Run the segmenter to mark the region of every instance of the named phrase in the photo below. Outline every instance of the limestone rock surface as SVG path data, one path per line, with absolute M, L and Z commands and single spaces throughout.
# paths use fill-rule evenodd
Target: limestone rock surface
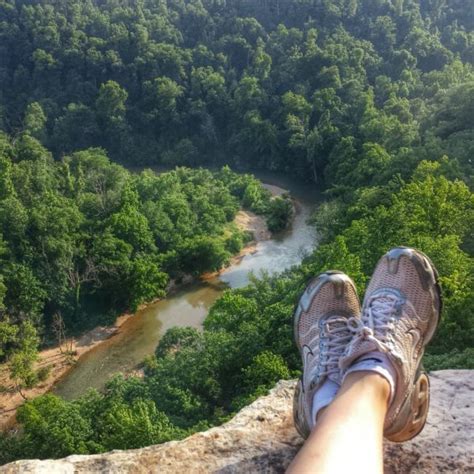
M 302 440 L 294 429 L 292 418 L 292 400 L 294 381 L 281 381 L 269 394 L 245 408 L 226 424 L 191 436 L 186 439 L 140 449 L 86 456 L 76 455 L 59 460 L 31 460 L 19 461 L 0 467 L 0 473 L 74 474 L 79 473 L 217 473 L 279 473 L 284 471 L 302 444 Z M 385 447 L 385 472 L 390 473 L 403 473 L 474 472 L 474 371 L 449 370 L 431 373 L 431 404 L 429 418 L 424 430 L 415 440 L 402 444 L 387 443 Z

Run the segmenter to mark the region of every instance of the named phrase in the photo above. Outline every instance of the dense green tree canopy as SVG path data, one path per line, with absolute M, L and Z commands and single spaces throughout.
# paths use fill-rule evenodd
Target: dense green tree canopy
M 120 166 L 110 162 L 102 149 L 91 149 L 74 153 L 55 162 L 47 151 L 28 131 L 15 140 L 10 140 L 5 134 L 0 136 L 3 147 L 0 153 L 2 192 L 0 196 L 0 359 L 10 358 L 15 378 L 33 380 L 27 369 L 34 360 L 38 333 L 43 343 L 53 340 L 52 326 L 55 315 L 60 315 L 69 334 L 113 320 L 120 312 L 129 309 L 133 311 L 141 304 L 164 295 L 170 278 L 178 279 L 187 274 L 199 274 L 220 269 L 242 247 L 245 237 L 232 222 L 241 204 L 267 215 L 270 223 L 277 228 L 285 227 L 289 215 L 278 201 L 274 203 L 259 181 L 249 175 L 238 175 L 226 168 L 217 172 L 181 168 L 159 175 L 149 170 L 138 174 L 131 174 Z M 116 114 L 120 109 L 120 93 L 113 87 L 105 94 Z
M 19 388 L 36 383 L 32 368 L 38 338 L 46 342 L 54 315 L 61 314 L 70 330 L 86 327 L 164 293 L 168 279 L 219 268 L 242 244 L 244 237 L 230 224 L 240 204 L 266 216 L 271 229 L 285 228 L 292 208 L 287 197 L 271 200 L 258 181 L 248 175 L 236 175 L 227 166 L 216 172 L 180 168 L 158 176 L 149 170 L 134 176 L 107 158 L 129 165 L 158 164 L 196 167 L 202 164 L 278 170 L 315 183 L 327 196 L 311 218 L 318 232 L 318 246 L 301 265 L 274 277 L 254 278 L 247 288 L 225 292 L 212 308 L 201 331 L 191 328 L 170 329 L 145 364 L 144 378 L 115 376 L 102 394 L 95 391 L 69 403 L 50 395 L 27 402 L 17 413 L 23 429 L 18 435 L 0 437 L 0 462 L 23 457 L 53 457 L 140 446 L 175 439 L 223 421 L 281 379 L 299 375 L 300 363 L 292 336 L 292 311 L 309 277 L 334 267 L 349 273 L 362 293 L 378 258 L 393 245 L 415 246 L 428 254 L 439 270 L 444 299 L 444 315 L 425 359 L 428 368 L 473 368 L 474 315 L 474 207 L 472 158 L 474 150 L 474 23 L 465 0 L 132 0 L 6 0 L 0 4 L 0 137 L 0 360 L 8 360 Z
M 334 174 L 332 162 L 341 158 L 340 140 L 351 140 L 354 153 L 367 155 L 353 178 L 369 181 L 376 168 L 396 159 L 407 171 L 414 168 L 405 148 L 417 156 L 429 141 L 431 160 L 448 153 L 469 168 L 473 146 L 472 123 L 473 85 L 474 37 L 472 19 L 463 0 L 423 1 L 316 0 L 272 1 L 234 0 L 98 1 L 66 0 L 53 1 L 7 0 L 0 5 L 0 127 L 12 135 L 25 130 L 53 150 L 55 157 L 94 145 L 106 148 L 112 158 L 131 165 L 159 163 L 186 165 L 225 163 L 251 168 L 260 167 L 283 170 L 307 179 L 340 183 L 342 170 Z

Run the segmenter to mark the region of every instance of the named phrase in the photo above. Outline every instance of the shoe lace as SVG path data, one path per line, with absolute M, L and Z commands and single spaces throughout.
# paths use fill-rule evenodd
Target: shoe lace
M 328 376 L 335 373 L 339 372 L 339 361 L 352 337 L 352 333 L 348 330 L 347 319 L 342 317 L 334 317 L 325 322 L 324 327 L 321 331 L 320 342 L 320 359 L 314 379 L 319 379 L 324 376 Z
M 349 345 L 348 352 L 350 352 L 351 348 L 361 340 L 368 340 L 374 342 L 381 351 L 388 352 L 387 344 L 387 338 L 392 328 L 395 321 L 395 316 L 398 311 L 400 299 L 396 296 L 391 294 L 384 294 L 383 296 L 377 295 L 370 298 L 366 307 L 360 319 L 352 318 L 348 319 L 348 326 L 350 330 L 355 336 Z

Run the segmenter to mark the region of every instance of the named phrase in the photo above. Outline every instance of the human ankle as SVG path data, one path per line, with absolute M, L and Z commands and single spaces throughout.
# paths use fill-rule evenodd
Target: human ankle
M 391 394 L 391 388 L 388 380 L 378 373 L 371 371 L 356 371 L 348 374 L 345 378 L 341 388 L 341 392 L 351 388 L 356 387 L 361 390 L 370 394 L 384 404 L 388 406 Z
M 384 353 L 376 351 L 372 351 L 367 353 L 352 363 L 346 371 L 343 380 L 353 373 L 362 372 L 369 372 L 380 375 L 382 377 L 388 382 L 390 389 L 388 405 L 391 404 L 396 391 L 397 373 L 389 357 Z

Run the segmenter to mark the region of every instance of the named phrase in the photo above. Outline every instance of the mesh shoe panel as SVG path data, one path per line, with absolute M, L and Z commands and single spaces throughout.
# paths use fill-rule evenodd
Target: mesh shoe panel
M 294 317 L 294 326 L 295 340 L 301 354 L 303 365 L 303 374 L 297 386 L 294 401 L 294 413 L 295 425 L 302 436 L 307 437 L 315 422 L 311 418 L 312 401 L 314 394 L 328 377 L 340 385 L 341 377 L 340 370 L 338 366 L 339 359 L 352 335 L 346 324 L 347 318 L 358 317 L 360 313 L 360 305 L 354 284 L 348 276 L 340 273 L 328 272 L 317 277 L 310 282 L 300 299 Z
M 378 263 L 366 292 L 362 312 L 361 324 L 354 329 L 355 335 L 340 363 L 343 370 L 365 353 L 377 350 L 387 353 L 397 373 L 396 388 L 393 401 L 388 411 L 385 422 L 385 435 L 398 441 L 402 441 L 407 432 L 412 437 L 421 431 L 423 425 L 419 423 L 416 433 L 406 427 L 413 414 L 404 407 L 416 405 L 418 380 L 422 373 L 420 369 L 425 346 L 433 336 L 439 320 L 441 300 L 436 271 L 426 256 L 414 249 L 396 248 L 388 252 Z M 423 406 L 426 418 L 428 406 L 425 402 Z

